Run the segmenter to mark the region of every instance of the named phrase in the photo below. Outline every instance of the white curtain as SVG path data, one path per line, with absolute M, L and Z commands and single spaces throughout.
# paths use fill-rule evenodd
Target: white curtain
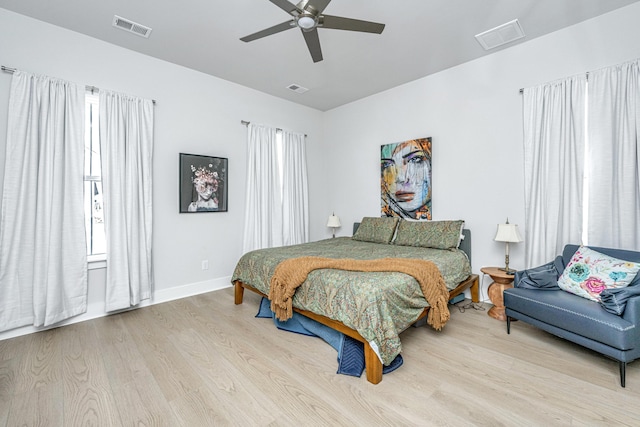
M 154 114 L 152 101 L 100 90 L 100 136 L 105 229 L 107 253 L 106 288 L 106 311 L 121 310 L 138 304 L 143 300 L 150 298 L 153 286 L 152 241 L 152 178 L 153 124 Z
M 15 71 L 11 83 L 0 233 L 0 331 L 27 325 L 47 326 L 87 311 L 87 266 L 83 200 L 84 130 L 84 89 L 74 84 L 56 79 Z
M 290 245 L 308 242 L 309 238 L 308 190 L 305 139 L 305 135 L 284 130 L 282 134 L 283 189 L 283 245 Z
M 541 265 L 555 258 L 567 243 L 581 243 L 583 186 L 585 139 L 584 131 L 586 80 L 586 76 L 577 76 L 524 90 L 523 95 L 525 202 L 525 268 Z
M 257 249 L 280 246 L 283 244 L 282 233 L 282 204 L 277 141 L 276 137 L 277 129 L 265 126 L 251 123 L 248 126 L 248 149 L 246 206 L 243 245 L 243 251 L 246 252 Z
M 638 169 L 640 164 L 640 149 L 638 139 L 640 132 L 640 60 L 592 72 L 589 76 L 589 153 L 590 163 L 588 173 L 589 177 L 588 216 L 588 240 L 590 245 L 635 250 L 640 249 L 640 178 Z

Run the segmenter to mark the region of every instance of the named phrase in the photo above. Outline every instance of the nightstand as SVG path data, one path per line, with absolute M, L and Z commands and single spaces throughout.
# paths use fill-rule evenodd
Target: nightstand
M 488 311 L 488 315 L 498 320 L 505 321 L 506 319 L 504 303 L 503 291 L 513 287 L 514 274 L 509 274 L 497 267 L 483 267 L 480 271 L 490 276 L 493 282 L 488 289 L 488 295 L 494 306 Z

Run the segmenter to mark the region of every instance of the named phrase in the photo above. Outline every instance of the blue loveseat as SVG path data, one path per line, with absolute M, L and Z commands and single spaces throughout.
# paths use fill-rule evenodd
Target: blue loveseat
M 514 279 L 514 288 L 503 291 L 507 320 L 507 333 L 510 333 L 512 319 L 517 319 L 535 326 L 548 332 L 617 360 L 619 364 L 621 387 L 625 386 L 626 364 L 640 357 L 640 272 L 627 287 L 613 291 L 605 291 L 601 293 L 602 302 L 593 301 L 562 290 L 557 286 L 557 281 L 579 246 L 575 245 L 566 245 L 563 254 L 550 263 L 533 269 L 517 272 Z M 591 249 L 625 261 L 640 262 L 640 252 L 592 247 Z

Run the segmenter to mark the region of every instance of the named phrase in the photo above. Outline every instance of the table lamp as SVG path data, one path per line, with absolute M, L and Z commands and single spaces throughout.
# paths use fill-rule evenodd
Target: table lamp
M 332 214 L 328 220 L 327 227 L 329 227 L 333 229 L 333 236 L 331 237 L 335 238 L 335 229 L 341 227 L 340 218 L 333 213 Z
M 500 242 L 506 242 L 505 255 L 505 268 L 501 268 L 500 270 L 504 271 L 508 274 L 514 274 L 516 270 L 511 270 L 509 267 L 509 243 L 515 243 L 522 242 L 523 240 L 519 232 L 516 224 L 510 224 L 507 217 L 507 220 L 505 224 L 498 224 L 497 232 L 494 240 Z

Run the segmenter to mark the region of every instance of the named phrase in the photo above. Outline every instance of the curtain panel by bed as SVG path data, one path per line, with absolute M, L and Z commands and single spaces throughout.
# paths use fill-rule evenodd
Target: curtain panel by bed
M 309 238 L 308 186 L 307 177 L 305 138 L 303 134 L 283 130 L 282 135 L 283 188 L 283 208 L 283 245 L 290 245 L 308 242 Z
M 151 297 L 153 286 L 152 242 L 152 176 L 153 126 L 154 114 L 152 101 L 112 92 L 100 90 L 100 134 L 104 212 L 107 251 L 106 288 L 106 311 L 120 310 L 137 305 L 142 301 Z
M 282 202 L 280 172 L 279 174 L 278 148 L 276 134 L 278 129 L 257 124 L 249 123 L 248 128 L 247 185 L 243 245 L 243 253 L 254 250 L 282 245 L 282 213 L 281 208 Z
M 586 76 L 577 76 L 523 90 L 525 209 L 525 268 L 544 264 L 561 252 L 565 244 L 581 241 L 583 211 L 582 200 L 585 142 L 585 112 Z
M 589 165 L 588 169 L 589 183 L 588 206 L 588 241 L 590 245 L 635 250 L 640 249 L 640 175 L 638 170 L 640 163 L 640 150 L 638 138 L 640 134 L 640 59 L 595 71 L 589 74 L 588 130 L 589 136 Z
M 84 88 L 62 80 L 15 71 L 11 83 L 0 233 L 0 331 L 28 325 L 46 326 L 85 312 L 87 307 L 87 268 L 83 197 L 84 133 Z
M 246 205 L 243 244 L 243 253 L 258 249 L 303 243 L 307 242 L 309 233 L 308 191 L 305 142 L 306 135 L 256 124 L 248 123 L 248 149 Z

